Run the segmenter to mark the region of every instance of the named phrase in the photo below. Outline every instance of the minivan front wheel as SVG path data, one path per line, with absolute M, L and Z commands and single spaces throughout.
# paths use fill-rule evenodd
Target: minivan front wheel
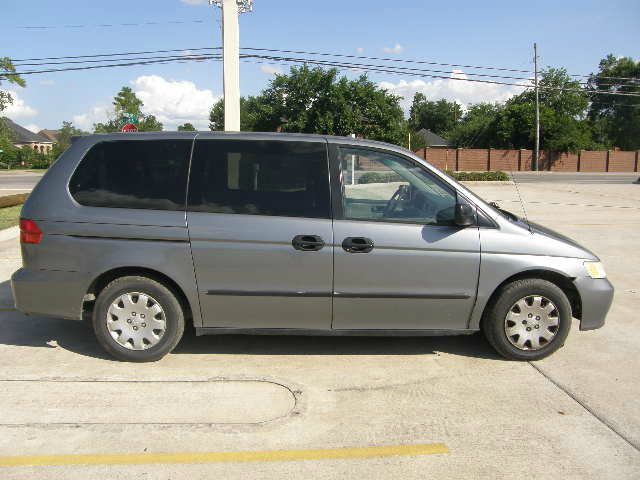
M 140 276 L 127 276 L 113 280 L 98 295 L 93 313 L 93 325 L 96 336 L 101 346 L 110 354 L 119 360 L 135 362 L 148 362 L 158 360 L 174 349 L 182 336 L 184 329 L 184 313 L 179 301 L 171 290 L 161 283 L 149 278 Z
M 569 300 L 563 291 L 553 283 L 542 279 L 523 279 L 508 284 L 502 287 L 495 298 L 494 304 L 489 306 L 482 322 L 482 329 L 487 339 L 497 352 L 507 359 L 516 360 L 539 360 L 553 353 L 563 345 L 569 333 L 572 319 L 572 312 Z

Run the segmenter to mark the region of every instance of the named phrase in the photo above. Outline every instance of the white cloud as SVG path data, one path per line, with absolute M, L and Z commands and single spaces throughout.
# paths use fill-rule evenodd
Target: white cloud
M 364 48 L 362 47 L 358 47 L 357 46 L 356 51 L 358 54 L 362 54 L 364 52 Z
M 12 96 L 13 101 L 2 113 L 11 119 L 16 118 L 33 117 L 37 115 L 38 111 L 34 108 L 28 105 L 24 101 L 15 90 L 9 90 L 8 93 Z
M 182 4 L 183 3 L 189 5 L 200 5 L 207 4 L 208 2 L 208 0 L 180 0 Z
M 280 68 L 280 67 L 269 65 L 261 65 L 260 70 L 264 73 L 270 75 L 274 75 L 281 74 L 282 72 Z
M 109 116 L 111 111 L 109 107 L 103 104 L 98 104 L 91 108 L 89 112 L 82 114 L 73 116 L 72 120 L 74 125 L 82 130 L 89 131 L 93 131 L 93 124 L 96 123 L 105 122 Z
M 403 52 L 404 48 L 398 43 L 396 43 L 395 46 L 391 47 L 384 47 L 383 50 L 384 53 L 393 54 L 399 54 Z
M 198 89 L 194 82 L 186 81 L 167 80 L 159 75 L 151 75 L 137 77 L 131 83 L 136 94 L 144 103 L 143 111 L 147 114 L 155 115 L 158 120 L 164 124 L 165 129 L 174 129 L 178 125 L 188 122 L 201 129 L 207 129 L 210 108 L 219 98 L 214 95 L 210 89 Z
M 45 86 L 51 86 L 55 85 L 55 81 L 51 79 L 45 79 L 39 81 L 39 84 Z
M 456 80 L 453 78 L 466 79 L 467 77 L 462 71 L 454 70 L 449 79 L 419 80 L 401 80 L 397 83 L 389 82 L 380 82 L 378 86 L 394 94 L 403 97 L 400 102 L 404 110 L 408 112 L 415 93 L 421 92 L 430 100 L 438 100 L 442 98 L 452 101 L 456 101 L 464 106 L 474 103 L 485 102 L 502 102 L 514 95 L 522 92 L 525 88 L 509 86 Z
M 34 133 L 38 133 L 42 129 L 36 124 L 30 123 L 32 124 L 23 125 L 26 129 Z

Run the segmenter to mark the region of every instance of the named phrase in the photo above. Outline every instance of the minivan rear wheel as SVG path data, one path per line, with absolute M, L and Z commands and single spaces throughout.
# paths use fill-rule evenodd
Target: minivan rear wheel
M 502 287 L 496 296 L 493 305 L 488 306 L 482 321 L 482 330 L 488 341 L 499 354 L 510 360 L 538 360 L 546 357 L 562 347 L 570 331 L 572 319 L 572 312 L 569 300 L 565 294 L 557 285 L 542 279 L 525 279 L 512 282 Z
M 184 327 L 184 312 L 175 294 L 163 284 L 153 279 L 140 276 L 126 276 L 113 280 L 98 295 L 93 312 L 93 328 L 99 343 L 109 354 L 120 360 L 134 362 L 149 362 L 158 360 L 173 350 L 183 335 Z

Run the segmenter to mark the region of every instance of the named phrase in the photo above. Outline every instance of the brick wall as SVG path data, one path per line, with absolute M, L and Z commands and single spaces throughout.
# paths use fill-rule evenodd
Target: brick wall
M 607 151 L 580 151 L 580 171 L 587 172 L 602 172 L 606 171 L 607 155 Z
M 414 152 L 438 168 L 443 169 L 462 171 L 518 171 L 530 171 L 533 157 L 532 150 L 468 149 L 427 148 Z M 638 172 L 640 151 L 581 151 L 577 154 L 571 153 L 556 153 L 541 151 L 538 169 L 563 172 Z
M 623 151 L 609 151 L 609 171 L 616 172 L 625 172 L 634 171 L 637 156 L 637 152 Z
M 490 171 L 510 171 L 519 169 L 519 164 L 520 150 L 506 150 L 492 149 L 489 151 L 490 155 Z

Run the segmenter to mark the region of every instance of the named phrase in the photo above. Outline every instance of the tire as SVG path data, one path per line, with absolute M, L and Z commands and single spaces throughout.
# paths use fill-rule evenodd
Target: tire
M 500 289 L 492 304 L 487 306 L 482 321 L 481 327 L 488 342 L 503 357 L 510 360 L 533 361 L 547 357 L 563 346 L 571 328 L 572 314 L 570 302 L 562 290 L 551 282 L 541 279 L 523 279 L 507 284 Z M 516 331 L 521 331 L 523 335 L 508 335 Z M 548 326 L 556 322 L 558 326 Z M 550 337 L 547 341 L 543 336 Z
M 174 349 L 183 335 L 185 319 L 183 310 L 177 296 L 163 284 L 150 278 L 139 276 L 126 276 L 113 280 L 98 294 L 93 313 L 93 328 L 98 341 L 104 350 L 116 359 L 129 362 L 151 362 L 159 360 Z

